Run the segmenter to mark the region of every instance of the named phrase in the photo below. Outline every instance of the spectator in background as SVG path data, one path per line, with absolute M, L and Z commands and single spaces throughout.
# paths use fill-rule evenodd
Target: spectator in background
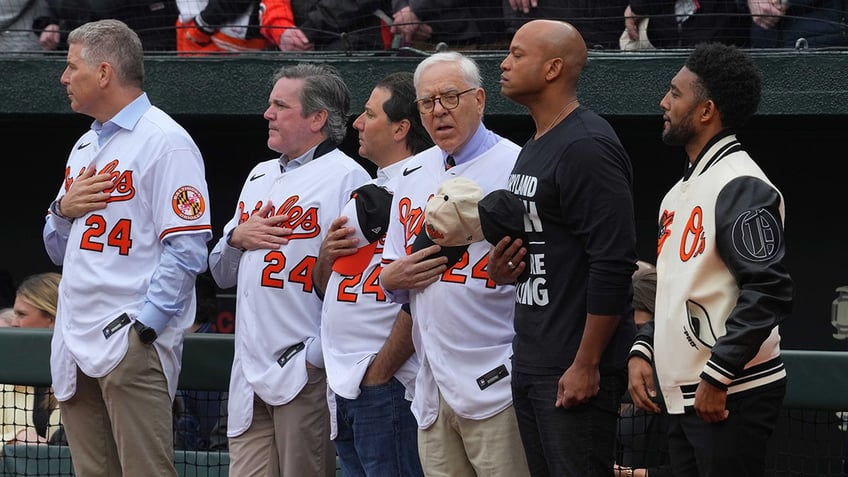
M 516 283 L 512 392 L 522 440 L 532 474 L 576 477 L 610 475 L 614 464 L 615 435 L 621 398 L 626 388 L 625 361 L 635 328 L 632 315 L 631 276 L 636 267 L 636 232 L 633 201 L 633 173 L 630 159 L 610 123 L 578 102 L 577 86 L 588 59 L 587 46 L 578 30 L 564 21 L 534 20 L 523 25 L 513 37 L 508 54 L 501 64 L 501 95 L 527 108 L 536 125 L 535 134 L 525 143 L 509 177 L 509 189 L 524 203 L 526 239 L 509 235 L 498 242 L 489 255 L 488 274 L 497 283 Z
M 32 34 L 32 26 L 34 19 L 45 14 L 47 7 L 46 0 L 3 0 L 0 4 L 0 52 L 40 52 L 38 37 Z
M 43 13 L 35 18 L 32 23 L 32 29 L 36 35 L 41 49 L 45 51 L 66 51 L 68 47 L 67 38 L 70 31 L 85 23 L 96 19 L 96 13 L 87 2 L 80 0 L 47 0 L 47 7 Z
M 701 42 L 715 41 L 744 47 L 750 44 L 750 36 L 751 18 L 747 11 L 738 4 L 738 0 L 631 0 L 624 11 L 625 30 L 630 40 L 639 41 L 639 21 L 648 17 L 647 38 L 654 48 L 690 48 Z
M 391 11 L 391 0 L 368 0 L 360 1 L 338 0 L 262 0 L 262 34 L 274 45 L 282 51 L 339 51 L 382 50 L 386 48 L 386 41 L 383 36 L 382 24 L 374 10 Z
M 484 271 L 489 247 L 482 239 L 482 233 L 467 220 L 468 231 L 451 230 L 458 247 L 452 247 L 453 263 L 449 263 L 440 245 L 434 245 L 425 225 L 429 199 L 446 183 L 464 185 L 458 193 L 473 196 L 504 187 L 519 150 L 518 145 L 490 131 L 482 122 L 487 98 L 478 67 L 474 60 L 457 52 L 439 52 L 423 60 L 416 68 L 414 77 L 418 108 L 423 123 L 436 145 L 418 154 L 404 164 L 404 170 L 395 187 L 383 256 L 382 284 L 392 302 L 410 305 L 415 349 L 421 364 L 416 379 L 412 408 L 418 424 L 419 455 L 425 474 L 441 476 L 496 475 L 515 477 L 529 475 L 521 444 L 510 390 L 513 329 L 512 311 L 515 292 L 513 286 L 495 286 Z
M 19 443 L 47 443 L 57 435 L 61 435 L 60 412 L 52 390 L 49 386 L 27 386 L 4 384 L 0 387 L 2 395 L 2 405 L 0 423 L 2 430 L 2 444 Z M 58 288 L 62 276 L 57 273 L 50 272 L 28 276 L 18 288 L 14 308 L 13 327 L 34 328 L 53 328 L 55 323 L 58 295 Z
M 10 307 L 0 309 L 0 327 L 12 327 L 14 320 L 14 308 Z
M 294 13 L 292 9 L 291 0 L 260 0 L 260 33 L 271 45 L 284 52 L 293 51 L 311 51 L 315 49 L 314 45 L 303 31 L 296 27 Z
M 841 0 L 793 0 L 789 2 L 777 0 L 747 0 L 746 4 L 753 19 L 751 30 L 751 46 L 755 48 L 818 48 L 848 46 L 848 2 Z
M 632 276 L 633 289 L 634 321 L 637 328 L 652 320 L 654 315 L 656 288 L 656 267 L 652 263 L 638 259 L 637 264 L 637 269 Z
M 229 52 L 233 53 L 265 50 L 272 46 L 260 33 L 260 2 L 256 0 L 176 0 L 180 12 L 176 24 L 176 47 L 180 56 L 189 56 L 206 55 L 212 53 Z
M 176 47 L 173 34 L 174 23 L 177 19 L 178 12 L 175 0 L 103 0 L 90 2 L 81 0 L 47 0 L 48 10 L 43 14 L 35 18 L 31 25 L 38 36 L 41 49 L 48 51 L 68 49 L 67 38 L 70 31 L 85 23 L 102 19 L 118 19 L 127 24 L 139 37 L 145 51 L 174 51 Z
M 784 233 L 785 202 L 782 195 L 743 148 L 736 135 L 758 109 L 763 78 L 749 55 L 737 48 L 719 43 L 704 43 L 695 48 L 675 76 L 660 103 L 663 113 L 662 142 L 685 149 L 686 161 L 683 177 L 663 196 L 658 213 L 657 285 L 655 319 L 638 330 L 628 361 L 630 394 L 636 407 L 655 414 L 662 411 L 655 401 L 658 383 L 669 414 L 668 442 L 672 468 L 677 476 L 764 476 L 768 441 L 776 425 L 786 391 L 787 376 L 781 356 L 779 325 L 790 316 L 793 304 L 793 282 L 785 266 L 786 240 Z
M 419 365 L 412 341 L 412 319 L 398 304 L 388 301 L 380 286 L 379 278 L 382 250 L 394 186 L 401 176 L 403 166 L 411 156 L 434 145 L 423 125 L 416 107 L 412 73 L 406 72 L 391 73 L 378 82 L 353 126 L 359 132 L 359 154 L 377 166 L 376 178 L 356 190 L 343 211 L 343 216 L 334 221 L 322 247 L 313 277 L 324 296 L 321 333 L 328 381 L 337 418 L 336 447 L 344 476 L 410 477 L 423 476 L 418 454 L 416 421 L 409 406 Z
M 229 437 L 230 475 L 300 475 L 333 477 L 336 455 L 330 436 L 331 428 L 320 329 L 322 303 L 311 278 L 322 242 L 353 190 L 371 178 L 365 169 L 337 148 L 345 136 L 350 103 L 350 92 L 335 68 L 323 63 L 286 65 L 275 73 L 264 117 L 268 124 L 268 147 L 281 156 L 257 164 L 246 178 L 231 220 L 223 228 L 222 236 L 209 255 L 210 271 L 221 288 L 236 287 L 236 306 L 235 351 L 229 386 L 227 431 Z
M 617 50 L 621 31 L 621 13 L 627 6 L 629 0 L 552 0 L 548 1 L 526 0 L 503 0 L 503 6 L 506 22 L 507 34 L 511 38 L 520 26 L 532 19 L 553 19 L 567 21 L 580 31 L 589 49 Z
M 17 289 L 14 308 L 15 316 L 13 326 L 29 328 L 53 328 L 55 321 L 58 296 L 58 291 L 61 275 L 53 272 L 33 275 L 24 280 Z
M 502 49 L 508 40 L 504 35 L 503 12 L 500 0 L 393 0 L 393 25 L 390 32 L 402 35 L 403 43 L 422 50 L 434 49 L 441 42 L 445 43 L 448 49 L 456 50 L 469 49 Z

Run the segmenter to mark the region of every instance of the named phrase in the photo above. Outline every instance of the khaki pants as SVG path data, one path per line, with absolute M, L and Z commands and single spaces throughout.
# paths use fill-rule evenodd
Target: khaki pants
M 75 395 L 68 401 L 60 403 L 60 409 L 71 454 L 75 475 L 79 477 L 160 477 L 173 477 L 177 475 L 173 462 L 173 441 L 172 404 L 158 354 L 153 346 L 142 344 L 135 330 L 130 330 L 127 354 L 115 369 L 102 378 L 92 378 L 77 370 L 77 386 Z
M 456 415 L 439 393 L 439 415 L 432 427 L 418 432 L 418 444 L 420 459 L 425 474 L 429 477 L 459 477 L 484 475 L 488 477 L 522 477 L 530 475 L 518 429 L 515 413 L 512 406 L 489 418 L 480 420 L 467 419 Z
M 287 404 L 276 406 L 267 404 L 254 394 L 253 417 L 250 427 L 241 435 L 229 438 L 229 448 L 230 460 L 229 475 L 236 477 L 323 477 L 335 477 L 335 447 L 330 438 L 330 419 L 326 394 L 326 375 L 323 369 L 308 368 L 308 382 L 299 395 Z

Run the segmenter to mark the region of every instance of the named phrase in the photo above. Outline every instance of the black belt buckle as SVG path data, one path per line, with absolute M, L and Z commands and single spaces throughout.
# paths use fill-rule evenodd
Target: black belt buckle
M 278 359 L 277 362 L 281 368 L 286 365 L 285 364 L 292 359 L 292 357 L 305 348 L 305 344 L 304 341 L 288 347 Z
M 477 378 L 477 382 L 478 386 L 481 390 L 484 390 L 493 384 L 510 375 L 505 365 L 501 365 L 481 376 Z
M 119 330 L 130 323 L 130 317 L 125 313 L 123 313 L 108 324 L 103 328 L 102 332 L 105 338 L 108 339 Z

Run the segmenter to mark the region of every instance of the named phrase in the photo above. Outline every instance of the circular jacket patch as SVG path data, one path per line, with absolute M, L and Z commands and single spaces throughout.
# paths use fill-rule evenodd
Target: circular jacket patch
M 195 188 L 191 186 L 182 186 L 174 194 L 172 200 L 172 207 L 175 213 L 181 218 L 185 220 L 195 220 L 201 217 L 205 211 L 205 200 L 199 191 Z
M 733 225 L 732 237 L 734 247 L 739 255 L 754 262 L 766 261 L 774 257 L 780 248 L 780 241 L 781 237 L 780 224 L 772 214 L 766 209 L 746 211 L 739 215 Z

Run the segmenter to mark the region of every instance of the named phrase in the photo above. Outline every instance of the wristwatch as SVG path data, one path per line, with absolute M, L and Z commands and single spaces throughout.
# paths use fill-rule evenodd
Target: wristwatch
M 52 214 L 64 220 L 73 222 L 71 221 L 75 220 L 60 213 L 60 206 L 61 198 L 53 201 L 49 207 L 51 214 Z
M 158 336 L 156 332 L 153 328 L 148 326 L 137 320 L 132 325 L 137 332 L 139 336 L 142 343 L 146 344 L 150 344 L 154 342 Z

